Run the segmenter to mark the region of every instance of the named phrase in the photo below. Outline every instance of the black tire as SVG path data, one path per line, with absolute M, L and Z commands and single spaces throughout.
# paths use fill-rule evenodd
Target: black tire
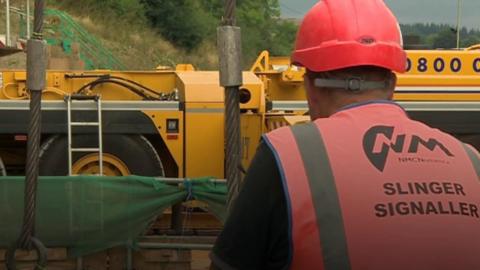
M 104 135 L 103 140 L 103 152 L 114 156 L 121 160 L 128 168 L 131 174 L 142 176 L 164 176 L 164 170 L 160 158 L 157 152 L 150 142 L 145 137 L 138 135 Z M 68 174 L 67 136 L 63 135 L 56 135 L 51 137 L 42 144 L 40 155 L 40 175 L 45 176 L 64 176 Z M 77 135 L 72 138 L 73 143 L 76 148 L 91 148 L 97 146 L 97 138 L 93 135 Z M 73 163 L 89 153 L 73 153 Z

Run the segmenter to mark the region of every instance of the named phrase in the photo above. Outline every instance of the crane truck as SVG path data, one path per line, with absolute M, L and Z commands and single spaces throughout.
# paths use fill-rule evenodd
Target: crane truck
M 224 179 L 224 91 L 219 85 L 218 71 L 197 71 L 190 65 L 178 65 L 175 70 L 131 71 L 96 70 L 92 71 L 48 71 L 46 88 L 43 94 L 42 138 L 40 171 L 41 175 L 99 174 L 101 168 L 104 175 L 121 176 L 133 174 L 147 176 L 194 177 L 209 176 Z M 463 50 L 408 51 L 407 74 L 400 74 L 395 98 L 407 111 L 411 117 L 448 132 L 480 149 L 480 53 L 478 46 Z M 244 84 L 240 90 L 241 111 L 242 159 L 245 169 L 249 165 L 262 134 L 279 127 L 309 120 L 307 115 L 308 109 L 303 84 L 304 70 L 291 65 L 288 58 L 270 57 L 268 52 L 263 52 L 249 71 L 243 72 Z M 26 88 L 26 72 L 22 70 L 1 70 L 0 75 L 0 164 L 3 175 L 23 175 L 26 150 L 29 94 Z
M 225 122 L 224 91 L 219 85 L 218 71 L 196 71 L 192 65 L 184 64 L 172 69 L 162 69 L 151 71 L 117 71 L 109 70 L 75 71 L 51 70 L 47 72 L 47 86 L 43 92 L 42 115 L 42 137 L 40 157 L 40 174 L 49 176 L 86 175 L 124 176 L 133 174 L 143 176 L 165 176 L 175 178 L 193 178 L 207 176 L 221 179 L 225 178 L 224 163 L 224 132 Z M 408 113 L 411 117 L 448 132 L 480 149 L 480 57 L 480 45 L 464 50 L 408 51 L 407 73 L 399 75 L 395 99 Z M 308 121 L 308 109 L 303 82 L 304 70 L 291 65 L 289 59 L 284 57 L 270 57 L 269 52 L 262 52 L 250 70 L 243 73 L 244 83 L 240 90 L 242 164 L 247 169 L 253 157 L 262 134 L 280 127 Z M 26 72 L 22 70 L 0 70 L 0 161 L 0 173 L 7 176 L 24 175 L 30 95 L 26 88 Z M 86 259 L 85 265 L 96 265 L 120 256 L 129 258 L 123 250 L 113 249 Z M 201 216 L 192 222 L 196 225 L 208 226 L 220 228 L 221 224 L 212 222 L 210 217 Z M 168 255 L 168 251 L 152 255 L 149 250 L 138 263 L 145 263 Z M 165 221 L 168 215 L 164 215 L 155 226 L 170 226 Z M 77 261 L 76 267 L 72 264 L 69 269 L 81 269 L 82 262 Z M 125 266 L 110 266 L 98 269 L 121 269 Z M 154 263 L 147 268 L 144 264 L 142 269 L 157 269 Z M 178 256 L 188 258 L 187 253 L 179 252 Z M 154 261 L 161 264 L 165 261 Z

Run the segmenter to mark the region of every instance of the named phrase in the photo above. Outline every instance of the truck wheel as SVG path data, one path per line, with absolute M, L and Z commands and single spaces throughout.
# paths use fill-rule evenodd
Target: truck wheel
M 125 176 L 130 174 L 144 176 L 164 176 L 164 170 L 160 158 L 156 150 L 145 137 L 138 135 L 104 135 L 103 140 L 103 165 L 104 175 L 111 176 Z M 42 144 L 40 155 L 40 175 L 47 176 L 63 176 L 68 175 L 68 169 L 67 136 L 63 135 L 57 135 L 50 138 Z M 95 175 L 99 173 L 98 153 L 74 153 L 72 171 L 73 175 Z M 77 135 L 72 138 L 73 143 L 76 148 L 91 148 L 97 146 L 97 137 L 90 135 Z

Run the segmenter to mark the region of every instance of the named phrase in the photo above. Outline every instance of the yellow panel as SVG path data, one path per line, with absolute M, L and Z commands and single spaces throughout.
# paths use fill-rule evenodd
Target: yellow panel
M 224 178 L 224 122 L 223 103 L 208 103 L 204 104 L 200 103 L 186 103 L 185 130 L 185 164 L 187 177 L 201 177 L 210 176 L 220 178 Z
M 14 75 L 14 79 L 18 81 L 26 81 L 26 72 L 15 72 Z
M 242 152 L 242 163 L 244 168 L 248 168 L 249 165 L 256 152 L 256 150 L 262 134 L 264 133 L 264 114 L 243 114 L 241 117 L 241 130 Z
M 265 75 L 259 75 L 263 80 L 266 86 L 266 98 L 271 101 L 278 101 L 301 100 L 306 100 L 306 95 L 304 89 L 304 82 L 287 82 L 283 81 L 282 77 L 282 73 L 278 72 L 280 73 Z
M 168 112 L 164 111 L 160 112 L 148 111 L 149 112 L 144 112 L 153 122 L 159 132 L 161 137 L 167 146 L 168 150 L 172 155 L 179 169 L 178 173 L 179 177 L 183 177 L 183 148 L 184 139 L 183 134 L 184 134 L 183 117 L 183 112 L 177 112 L 179 111 L 172 112 Z M 166 128 L 167 119 L 179 119 L 179 132 L 174 134 L 167 134 L 167 126 Z M 174 138 L 170 138 L 166 135 L 177 135 L 178 137 Z
M 421 87 L 453 87 L 450 89 L 427 90 L 434 93 L 426 94 L 418 91 L 414 94 L 410 93 L 407 96 L 402 93 L 395 96 L 400 100 L 432 100 L 432 95 L 440 93 L 445 96 L 434 96 L 439 100 L 473 100 L 478 100 L 478 96 L 480 85 L 480 50 L 469 51 L 465 50 L 458 51 L 454 50 L 431 50 L 429 51 L 407 51 L 409 62 L 409 71 L 405 74 L 400 74 L 398 84 L 399 88 L 406 87 L 410 87 L 414 88 Z M 299 82 L 302 70 L 296 70 L 290 66 L 290 61 L 286 58 L 270 58 L 268 52 L 263 52 L 260 56 L 252 69 L 256 71 L 257 76 L 262 80 L 265 86 L 266 99 L 272 101 L 284 101 L 305 100 L 306 98 L 303 83 Z M 470 89 L 462 89 L 457 87 L 473 87 Z M 451 91 L 458 91 L 452 95 Z M 291 78 L 288 77 L 289 74 L 294 76 Z M 281 66 L 284 68 L 277 68 Z
M 264 86 L 262 82 L 254 73 L 250 72 L 243 72 L 243 81 L 244 85 L 241 88 L 247 89 L 251 95 L 251 100 L 245 104 L 241 104 L 241 109 L 261 110 L 264 103 L 264 97 L 263 93 L 264 91 Z
M 61 71 L 47 71 L 47 85 L 44 95 L 44 99 L 48 100 L 63 99 L 64 94 L 75 93 L 83 86 L 90 82 L 94 81 L 98 78 L 66 78 L 65 75 L 107 75 L 124 78 L 141 84 L 151 89 L 157 93 L 171 93 L 176 87 L 176 77 L 174 71 L 157 71 L 135 72 L 99 71 L 83 71 L 79 72 Z M 143 98 L 127 90 L 123 87 L 110 83 L 106 83 L 97 86 L 92 92 L 92 94 L 101 94 L 104 100 L 141 100 Z M 5 91 L 7 85 L 8 97 L 4 94 L 0 98 L 22 99 L 27 97 L 22 95 L 24 92 L 15 93 L 11 88 L 18 87 L 27 80 L 25 71 L 3 71 L 3 79 L 4 83 L 0 90 Z
M 208 71 L 200 71 L 196 72 L 177 72 L 178 79 L 178 83 L 181 88 L 180 95 L 180 100 L 187 102 L 223 102 L 224 98 L 224 90 L 220 87 L 219 82 L 219 76 L 218 72 Z
M 474 51 L 436 50 L 422 51 L 408 51 L 408 62 L 407 67 L 409 75 L 437 75 L 441 76 L 450 75 L 457 76 L 480 75 L 480 51 Z
M 425 75 L 412 75 L 408 74 L 406 75 L 399 75 L 398 86 L 480 86 L 480 75 L 474 76 L 469 75 L 467 76 L 453 76 L 449 75 L 447 76 Z
M 178 79 L 177 83 L 180 89 L 180 100 L 187 102 L 205 102 L 207 103 L 224 102 L 224 88 L 220 87 L 219 76 L 219 71 L 197 71 L 195 72 L 191 71 L 189 72 L 177 72 Z M 244 85 L 240 88 L 247 88 L 251 91 L 252 97 L 252 102 L 246 105 L 245 107 L 258 108 L 260 101 L 260 93 L 263 88 L 263 84 L 255 74 L 250 72 L 244 72 L 243 77 Z

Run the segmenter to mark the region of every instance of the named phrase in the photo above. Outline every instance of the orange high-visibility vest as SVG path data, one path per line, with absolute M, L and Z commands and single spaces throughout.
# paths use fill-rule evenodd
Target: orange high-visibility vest
M 383 270 L 404 270 L 408 269 L 431 270 L 469 270 L 480 269 L 480 160 L 478 152 L 449 135 L 408 118 L 404 110 L 398 105 L 388 102 L 374 102 L 347 108 L 326 119 L 320 119 L 312 123 L 279 129 L 264 136 L 266 142 L 273 151 L 281 172 L 290 219 L 291 269 L 340 270 L 354 269 Z

